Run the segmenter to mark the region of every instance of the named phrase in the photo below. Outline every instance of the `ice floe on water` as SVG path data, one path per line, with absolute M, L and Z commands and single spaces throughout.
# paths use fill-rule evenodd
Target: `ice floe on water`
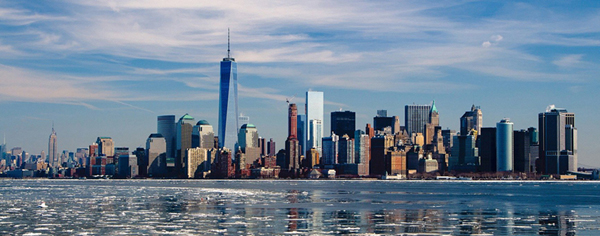
M 480 181 L 429 182 L 425 181 L 363 181 L 227 180 L 112 180 L 106 181 L 32 180 L 8 180 L 0 189 L 0 234 L 37 235 L 118 235 L 122 234 L 177 235 L 238 235 L 242 234 L 257 235 L 320 235 L 339 234 L 362 235 L 397 234 L 408 235 L 452 235 L 571 234 L 597 234 L 600 223 L 600 209 L 595 185 L 574 183 L 514 181 L 510 182 Z M 35 208 L 42 201 L 46 201 L 48 208 Z

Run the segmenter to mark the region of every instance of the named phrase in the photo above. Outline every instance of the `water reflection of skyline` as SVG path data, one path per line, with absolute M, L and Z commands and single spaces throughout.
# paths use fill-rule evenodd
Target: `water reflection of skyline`
M 593 204 L 581 205 L 580 202 L 593 202 L 596 198 L 589 186 L 574 186 L 581 188 L 582 196 L 569 185 L 550 185 L 547 190 L 537 189 L 538 195 L 526 188 L 512 189 L 510 193 L 493 193 L 500 187 L 494 184 L 467 187 L 458 192 L 456 185 L 449 186 L 450 191 L 431 187 L 429 182 L 412 185 L 377 183 L 373 186 L 354 181 L 352 186 L 343 186 L 346 182 L 311 183 L 304 182 L 291 186 L 284 181 L 270 183 L 258 181 L 249 181 L 244 183 L 226 182 L 202 182 L 205 186 L 200 186 L 195 182 L 182 182 L 182 187 L 175 187 L 159 182 L 124 182 L 116 186 L 91 185 L 63 182 L 53 182 L 52 191 L 42 184 L 26 189 L 18 188 L 19 181 L 0 188 L 0 208 L 9 210 L 0 211 L 0 234 L 24 234 L 34 232 L 45 234 L 68 234 L 67 232 L 85 232 L 91 234 L 114 234 L 118 233 L 139 234 L 239 234 L 267 235 L 288 233 L 295 234 L 391 234 L 468 235 L 475 234 L 508 235 L 589 235 L 598 232 L 600 206 Z M 43 212 L 30 209 L 39 198 L 39 192 L 54 194 L 47 201 L 51 208 Z M 558 191 L 563 194 L 555 194 L 551 191 Z M 565 195 L 568 190 L 573 195 Z M 155 186 L 141 187 L 149 184 Z

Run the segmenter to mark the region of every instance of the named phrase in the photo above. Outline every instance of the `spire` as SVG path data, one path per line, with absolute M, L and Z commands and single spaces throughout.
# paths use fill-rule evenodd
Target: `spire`
M 435 105 L 435 100 L 433 100 L 433 101 L 430 112 L 431 113 L 435 112 L 438 113 L 437 107 Z
M 230 30 L 228 27 L 228 31 L 227 48 L 227 57 L 222 59 L 224 60 L 222 61 L 235 61 L 235 59 L 231 57 L 230 48 Z

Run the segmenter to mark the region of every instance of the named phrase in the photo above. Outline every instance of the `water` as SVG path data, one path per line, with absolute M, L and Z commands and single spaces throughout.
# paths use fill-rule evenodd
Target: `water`
M 269 180 L 90 180 L 18 180 L 2 179 L 0 183 L 0 235 L 113 235 L 117 234 L 176 235 L 261 235 L 304 234 L 308 235 L 363 234 L 483 235 L 600 235 L 600 182 L 516 182 L 452 181 L 323 181 Z M 36 208 L 44 200 L 49 208 Z

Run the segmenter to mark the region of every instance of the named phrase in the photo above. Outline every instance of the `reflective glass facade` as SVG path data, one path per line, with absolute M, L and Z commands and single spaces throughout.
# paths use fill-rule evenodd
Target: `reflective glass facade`
M 239 114 L 238 111 L 238 99 L 237 76 L 237 64 L 234 59 L 229 57 L 222 60 L 221 64 L 219 106 L 218 137 L 219 147 L 225 147 L 234 150 L 239 128 L 238 121 Z
M 496 124 L 496 149 L 497 171 L 500 172 L 509 172 L 513 171 L 513 134 L 513 123 L 507 119 L 503 119 L 503 120 Z
M 323 123 L 324 96 L 323 92 L 319 91 L 306 91 L 306 127 L 305 132 L 307 133 L 305 137 L 306 141 L 305 140 L 306 147 L 303 147 L 304 150 L 308 150 L 314 147 L 318 151 L 321 156 L 322 153 Z

